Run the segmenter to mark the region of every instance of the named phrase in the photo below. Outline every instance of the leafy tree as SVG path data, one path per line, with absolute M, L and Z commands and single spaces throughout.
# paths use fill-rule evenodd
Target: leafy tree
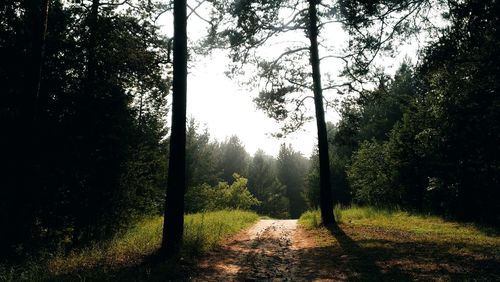
M 212 187 L 207 184 L 204 184 L 194 189 L 189 190 L 186 196 L 187 202 L 188 212 L 209 211 L 227 209 L 250 209 L 260 205 L 260 201 L 251 194 L 247 187 L 248 180 L 234 173 L 234 182 L 230 185 L 226 182 L 219 182 L 216 186 Z
M 395 138 L 401 146 L 400 155 L 407 156 L 416 155 L 416 160 L 412 164 L 414 184 L 405 186 L 421 198 L 418 208 L 426 208 L 469 220 L 476 220 L 492 223 L 498 222 L 498 213 L 494 207 L 498 205 L 497 197 L 498 173 L 498 126 L 495 121 L 499 115 L 498 98 L 499 85 L 498 52 L 499 41 L 498 32 L 498 16 L 494 11 L 498 10 L 499 4 L 494 1 L 480 2 L 476 0 L 452 5 L 449 15 L 452 24 L 438 41 L 428 47 L 424 62 L 418 71 L 423 79 L 425 95 L 413 111 L 409 111 L 402 124 L 395 133 Z M 418 145 L 410 149 L 408 139 L 412 140 Z M 401 169 L 401 179 L 406 176 L 405 170 Z
M 219 183 L 218 188 L 221 192 L 221 195 L 216 202 L 216 207 L 222 207 L 236 209 L 250 209 L 251 207 L 259 205 L 261 203 L 248 191 L 247 184 L 248 180 L 242 177 L 237 174 L 233 174 L 234 182 L 230 186 L 224 182 Z
M 417 97 L 417 83 L 413 74 L 412 67 L 409 62 L 404 61 L 399 67 L 392 79 L 385 75 L 381 75 L 378 86 L 375 90 L 366 92 L 357 99 L 358 107 L 360 107 L 360 126 L 358 136 L 358 140 L 367 140 L 374 139 L 382 141 L 389 139 L 389 134 L 395 123 L 401 119 L 405 110 L 407 110 L 411 103 L 415 101 Z
M 376 206 L 391 206 L 401 202 L 398 187 L 394 185 L 393 178 L 393 166 L 391 166 L 391 157 L 389 152 L 387 143 L 379 143 L 376 141 L 369 142 L 365 141 L 361 145 L 352 158 L 352 163 L 348 171 L 348 179 L 353 191 L 354 198 L 358 203 Z
M 499 10 L 496 1 L 466 1 L 462 2 L 448 1 L 448 8 L 444 14 L 451 25 L 443 29 L 439 39 L 428 46 L 423 54 L 423 60 L 413 76 L 402 71 L 400 78 L 413 77 L 394 84 L 395 95 L 385 95 L 389 97 L 408 97 L 407 102 L 400 103 L 399 110 L 390 99 L 382 99 L 383 103 L 389 103 L 384 108 L 394 109 L 391 115 L 367 115 L 374 117 L 371 127 L 364 126 L 363 116 L 377 108 L 366 104 L 355 110 L 356 122 L 350 128 L 360 132 L 360 138 L 351 138 L 355 143 L 370 137 L 378 140 L 363 144 L 353 160 L 350 177 L 355 186 L 368 192 L 377 192 L 365 196 L 375 203 L 400 204 L 407 208 L 440 213 L 462 219 L 486 222 L 497 224 L 499 217 L 494 206 L 498 206 L 496 190 L 491 187 L 498 187 L 498 148 L 496 139 L 498 127 L 493 121 L 497 119 L 499 109 L 497 100 L 498 84 L 498 17 L 493 11 Z M 356 5 L 351 6 L 361 25 L 368 15 L 379 15 L 389 7 L 388 2 L 378 1 L 371 3 L 358 0 Z M 388 128 L 402 113 L 402 117 L 389 134 L 373 134 L 383 128 Z M 404 8 L 428 5 L 429 1 L 417 1 Z M 360 13 L 363 7 L 373 7 L 366 16 Z M 370 168 L 370 163 L 379 163 L 381 168 Z M 399 197 L 392 197 L 395 188 Z M 381 185 L 370 185 L 377 182 Z

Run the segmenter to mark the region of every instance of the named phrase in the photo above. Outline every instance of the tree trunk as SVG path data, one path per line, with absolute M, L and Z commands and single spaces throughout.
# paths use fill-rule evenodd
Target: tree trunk
M 100 0 L 93 0 L 92 3 L 89 17 L 88 18 L 89 38 L 87 44 L 87 57 L 86 72 L 84 86 L 84 93 L 86 101 L 91 100 L 90 94 L 95 90 L 93 86 L 95 84 L 97 60 L 96 56 L 97 34 L 99 12 Z
M 162 244 L 162 252 L 164 256 L 171 257 L 179 253 L 182 242 L 184 215 L 184 192 L 186 188 L 186 101 L 187 79 L 187 35 L 186 28 L 187 24 L 186 5 L 186 0 L 174 0 L 174 7 L 173 75 L 172 128 L 170 142 L 170 151 L 166 200 Z
M 43 62 L 45 54 L 45 48 L 46 36 L 48 24 L 48 17 L 50 2 L 49 0 L 43 0 L 41 10 L 41 28 L 40 35 L 39 57 L 38 64 L 39 62 L 38 71 L 37 87 L 36 93 L 37 91 L 38 105 L 38 111 L 41 112 L 45 111 L 47 106 L 48 100 L 46 93 L 42 94 L 40 92 L 40 84 L 43 66 Z
M 330 176 L 329 159 L 327 136 L 326 126 L 324 114 L 323 99 L 321 81 L 320 64 L 317 37 L 318 37 L 317 14 L 317 10 L 316 5 L 319 3 L 315 0 L 309 0 L 308 17 L 309 15 L 309 25 L 308 27 L 310 43 L 310 62 L 312 67 L 312 71 L 314 98 L 318 137 L 318 142 L 320 169 L 320 205 L 322 221 L 324 225 L 335 224 L 335 219 L 333 213 L 333 205 Z
M 40 1 L 34 1 L 29 8 L 32 18 L 32 24 L 33 36 L 28 73 L 29 77 L 28 83 L 29 87 L 28 94 L 30 98 L 29 100 L 30 110 L 30 116 L 36 119 L 40 112 L 44 111 L 46 104 L 46 96 L 41 97 L 40 87 L 45 49 L 45 42 L 48 20 L 49 0 L 42 0 Z

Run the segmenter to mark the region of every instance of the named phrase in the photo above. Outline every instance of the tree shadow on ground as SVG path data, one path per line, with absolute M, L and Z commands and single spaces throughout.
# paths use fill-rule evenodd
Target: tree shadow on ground
M 365 281 L 383 281 L 383 275 L 379 267 L 375 263 L 375 261 L 368 252 L 362 248 L 336 224 L 333 224 L 327 227 L 330 233 L 337 241 L 348 260 L 349 268 L 353 270 L 351 273 L 356 275 L 348 275 L 349 278 Z M 401 275 L 400 279 L 408 278 Z
M 494 248 L 490 249 L 486 246 L 476 244 L 472 241 L 467 243 L 446 241 L 434 242 L 426 240 L 421 236 L 408 232 L 378 228 L 351 226 L 346 223 L 340 226 L 336 225 L 327 228 L 331 235 L 338 243 L 328 247 L 331 260 L 339 260 L 338 255 L 347 257 L 345 266 L 350 273 L 346 274 L 348 280 L 371 281 L 406 281 L 423 280 L 500 281 L 500 257 Z
M 181 257 L 165 260 L 161 256 L 158 251 L 143 258 L 136 262 L 125 265 L 96 264 L 95 266 L 84 268 L 73 272 L 60 274 L 45 280 L 50 281 L 182 281 L 189 280 L 190 274 L 196 265 L 194 259 L 186 260 Z

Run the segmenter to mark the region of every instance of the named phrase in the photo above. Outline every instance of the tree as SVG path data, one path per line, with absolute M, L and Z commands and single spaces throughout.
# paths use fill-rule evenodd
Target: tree
M 187 25 L 186 0 L 174 1 L 173 13 L 174 17 L 173 67 L 173 91 L 172 114 L 172 129 L 170 141 L 170 150 L 168 178 L 163 230 L 162 246 L 161 248 L 163 253 L 168 256 L 174 256 L 179 253 L 182 242 L 184 215 L 184 195 L 186 188 L 186 101 L 187 75 L 187 33 L 186 29 Z
M 126 3 L 120 6 L 101 2 L 95 31 L 95 73 L 93 87 L 84 89 L 89 81 L 87 73 L 89 37 L 88 29 L 91 1 L 76 3 L 50 1 L 43 68 L 40 78 L 38 113 L 36 127 L 29 127 L 25 121 L 33 118 L 33 104 L 26 102 L 25 97 L 33 98 L 32 83 L 26 83 L 26 79 L 31 76 L 29 68 L 34 63 L 32 56 L 25 53 L 34 45 L 35 32 L 31 7 L 34 1 L 9 0 L 0 4 L 0 58 L 0 92 L 5 95 L 0 106 L 1 126 L 7 138 L 2 138 L 0 149 L 5 162 L 1 170 L 0 222 L 6 231 L 1 234 L 1 255 L 21 255 L 47 247 L 49 251 L 57 248 L 64 249 L 112 236 L 128 224 L 144 202 L 150 202 L 149 195 L 140 200 L 134 191 L 157 190 L 162 175 L 151 173 L 162 165 L 162 159 L 151 157 L 162 151 L 161 142 L 164 137 L 164 125 L 156 113 L 165 106 L 168 82 L 163 73 L 165 66 L 163 49 L 157 27 L 153 22 L 157 9 L 142 3 L 132 8 Z M 129 173 L 133 168 L 148 172 L 149 176 L 140 178 L 148 185 L 131 181 Z M 138 101 L 143 100 L 141 108 Z
M 355 103 L 348 120 L 341 122 L 345 127 L 339 131 L 344 140 L 351 140 L 355 152 L 349 172 L 351 183 L 363 200 L 372 204 L 397 205 L 413 210 L 443 214 L 461 219 L 493 224 L 498 224 L 498 211 L 493 207 L 498 206 L 497 184 L 498 150 L 498 125 L 492 122 L 498 117 L 498 43 L 498 16 L 493 12 L 499 9 L 496 1 L 444 1 L 449 5 L 443 14 L 450 25 L 440 30 L 441 34 L 437 40 L 426 47 L 422 60 L 414 72 L 403 67 L 397 73 L 393 81 L 386 81 L 373 91 L 359 97 L 360 103 Z M 359 24 L 357 32 L 366 34 L 372 24 L 370 16 L 378 17 L 393 12 L 388 1 L 357 1 L 349 3 L 352 19 Z M 429 5 L 430 1 L 403 2 L 399 14 L 420 14 L 421 8 Z M 412 28 L 395 31 L 400 35 L 416 32 Z M 378 46 L 384 43 L 376 41 Z M 402 23 L 409 19 L 402 18 Z M 359 150 L 355 148 L 361 143 Z
M 332 192 L 336 196 L 334 202 L 336 204 L 349 204 L 351 201 L 351 195 L 347 179 L 346 170 L 350 160 L 351 154 L 346 155 L 345 150 L 336 140 L 338 136 L 339 130 L 337 126 L 327 121 L 327 130 L 329 151 L 330 171 L 331 182 L 333 183 Z M 306 178 L 307 185 L 303 195 L 309 207 L 314 209 L 318 208 L 320 204 L 319 189 L 319 182 L 320 178 L 319 171 L 319 155 L 316 147 L 310 159 L 311 165 Z
M 278 179 L 282 184 L 286 186 L 286 194 L 290 203 L 290 216 L 293 218 L 298 218 L 306 208 L 302 195 L 305 188 L 305 177 L 309 168 L 309 163 L 307 159 L 303 157 L 300 153 L 294 150 L 291 145 L 281 144 L 277 159 L 278 165 Z
M 217 13 L 216 22 L 212 25 L 211 33 L 227 39 L 227 46 L 212 36 L 207 42 L 218 47 L 230 48 L 233 61 L 244 64 L 250 61 L 256 64 L 258 78 L 252 81 L 264 80 L 263 84 L 253 83 L 262 90 L 255 100 L 258 107 L 263 109 L 270 117 L 284 123 L 282 130 L 285 134 L 297 130 L 307 121 L 311 119 L 305 111 L 305 100 L 310 96 L 304 95 L 308 91 L 312 91 L 313 95 L 318 138 L 320 166 L 320 186 L 322 219 L 324 224 L 334 223 L 333 204 L 329 174 L 329 159 L 323 100 L 323 90 L 343 86 L 342 82 L 337 85 L 330 83 L 326 86 L 322 87 L 318 41 L 319 29 L 325 25 L 333 15 L 333 9 L 326 5 L 322 5 L 323 11 L 318 11 L 319 2 L 311 0 L 294 2 L 286 1 L 252 1 L 222 2 L 215 2 L 216 9 L 221 13 L 226 13 L 236 19 L 233 26 L 224 21 L 224 15 Z M 276 35 L 299 31 L 305 32 L 308 42 L 303 42 L 298 46 L 288 47 L 279 55 L 271 59 L 262 58 L 257 55 L 257 50 L 271 42 Z M 282 14 L 289 12 L 293 15 L 284 20 Z M 324 15 L 327 20 L 320 22 L 317 15 Z M 308 64 L 312 72 L 303 71 Z M 236 66 L 232 71 L 236 73 L 241 69 Z M 300 59 L 308 56 L 309 63 Z M 338 56 L 332 55 L 327 58 L 342 58 Z M 223 25 L 223 31 L 217 30 Z
M 33 28 L 34 32 L 33 45 L 31 52 L 32 62 L 32 70 L 29 71 L 31 79 L 30 78 L 32 102 L 35 105 L 32 113 L 35 118 L 45 109 L 46 103 L 46 97 L 40 97 L 40 84 L 42 72 L 45 49 L 46 34 L 47 30 L 50 1 L 48 0 L 43 0 L 41 1 L 34 1 L 32 4 L 31 11 L 33 19 Z
M 472 220 L 492 224 L 498 224 L 500 217 L 497 209 L 498 203 L 498 172 L 500 151 L 497 145 L 499 128 L 496 120 L 499 115 L 499 70 L 498 59 L 500 39 L 498 31 L 498 15 L 499 3 L 495 1 L 466 1 L 462 3 L 451 3 L 449 11 L 450 27 L 444 31 L 439 40 L 427 48 L 423 62 L 417 73 L 422 80 L 423 96 L 412 111 L 408 111 L 394 139 L 400 141 L 412 138 L 417 146 L 410 148 L 410 142 L 398 142 L 403 145 L 398 153 L 405 153 L 418 156 L 413 166 L 416 187 L 406 185 L 420 201 L 419 209 L 430 209 L 437 212 L 449 214 L 464 220 Z M 401 178 L 405 177 L 405 170 L 401 169 Z
M 278 218 L 287 218 L 289 215 L 289 201 L 286 197 L 286 187 L 277 179 L 277 173 L 276 160 L 271 156 L 266 155 L 263 150 L 258 150 L 254 155 L 250 164 L 248 172 L 248 189 L 261 203 L 257 210 L 258 213 Z
M 210 185 L 216 185 L 219 181 L 221 176 L 220 165 L 222 157 L 221 148 L 217 141 L 211 140 L 210 135 L 207 129 L 201 129 L 195 120 L 191 119 L 189 122 L 187 129 L 186 146 L 186 173 L 187 189 L 189 190 L 206 183 Z
M 228 139 L 224 142 L 220 144 L 221 156 L 221 160 L 219 169 L 222 173 L 221 179 L 226 182 L 230 182 L 233 178 L 233 174 L 236 173 L 246 176 L 247 175 L 248 165 L 249 156 L 244 147 L 241 141 L 237 136 L 233 135 Z
M 394 167 L 391 162 L 390 152 L 386 142 L 381 144 L 376 141 L 364 141 L 352 157 L 352 163 L 348 171 L 348 177 L 353 193 L 354 200 L 361 204 L 382 207 L 391 207 L 401 203 L 400 191 L 392 179 L 393 175 Z
M 259 206 L 262 203 L 247 189 L 247 179 L 236 174 L 234 174 L 234 180 L 230 185 L 226 182 L 220 182 L 216 185 L 212 187 L 207 184 L 203 184 L 195 189 L 191 189 L 187 194 L 187 202 L 191 212 L 211 211 L 229 209 L 243 209 L 248 210 Z
M 309 4 L 308 11 L 308 28 L 310 44 L 310 61 L 312 69 L 313 87 L 318 139 L 319 167 L 320 171 L 319 175 L 320 179 L 319 183 L 320 187 L 320 205 L 322 221 L 325 225 L 336 223 L 333 213 L 333 201 L 331 192 L 330 171 L 329 164 L 330 166 L 328 147 L 326 124 L 324 115 L 323 98 L 321 82 L 320 64 L 320 60 L 318 48 L 318 14 L 316 5 L 319 4 L 314 0 L 308 0 Z

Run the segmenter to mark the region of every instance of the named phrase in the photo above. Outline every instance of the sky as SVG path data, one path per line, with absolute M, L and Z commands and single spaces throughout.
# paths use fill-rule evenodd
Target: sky
M 279 139 L 270 135 L 279 131 L 280 125 L 262 111 L 257 109 L 252 99 L 258 95 L 259 90 L 241 86 L 241 82 L 245 82 L 245 77 L 231 79 L 225 75 L 230 62 L 227 51 L 217 51 L 206 57 L 194 56 L 194 60 L 189 62 L 187 97 L 187 110 L 188 118 L 194 118 L 203 128 L 207 128 L 212 138 L 222 141 L 233 135 L 237 135 L 240 139 L 249 153 L 253 155 L 258 149 L 262 149 L 268 154 L 276 156 L 282 143 L 291 144 L 295 150 L 300 151 L 304 156 L 309 157 L 313 151 L 317 142 L 316 124 L 314 119 L 304 125 L 301 130 Z M 188 37 L 191 44 L 202 38 L 206 33 L 206 23 L 192 14 L 188 20 Z M 347 36 L 339 26 L 334 26 L 323 32 L 334 40 L 326 44 L 335 48 L 341 48 L 346 41 Z M 166 14 L 159 20 L 163 32 L 172 37 L 172 15 Z M 324 60 L 321 66 L 323 75 L 338 72 L 338 64 L 330 60 Z M 305 38 L 302 31 L 279 39 L 283 42 L 299 42 Z M 335 109 L 329 108 L 325 110 L 325 120 L 334 123 L 338 122 L 339 116 Z M 271 55 L 275 53 L 280 43 L 276 43 L 266 50 Z M 415 48 L 409 47 L 400 57 L 412 52 Z M 197 11 L 201 15 L 208 13 L 202 9 Z M 309 110 L 314 110 L 310 103 Z
M 258 94 L 258 90 L 251 90 L 241 86 L 238 82 L 227 77 L 224 73 L 227 69 L 229 61 L 226 54 L 218 53 L 209 57 L 203 58 L 196 62 L 190 70 L 188 77 L 188 102 L 187 107 L 188 117 L 194 117 L 202 126 L 206 126 L 212 137 L 221 141 L 232 135 L 237 135 L 244 144 L 247 151 L 252 155 L 260 148 L 268 154 L 276 156 L 279 150 L 280 144 L 284 142 L 289 143 L 296 149 L 309 157 L 317 141 L 314 121 L 307 123 L 300 131 L 290 134 L 284 138 L 276 138 L 270 135 L 279 131 L 280 125 L 274 120 L 266 116 L 264 112 L 256 108 L 253 98 Z M 339 118 L 335 113 L 329 113 L 326 118 L 332 122 Z

